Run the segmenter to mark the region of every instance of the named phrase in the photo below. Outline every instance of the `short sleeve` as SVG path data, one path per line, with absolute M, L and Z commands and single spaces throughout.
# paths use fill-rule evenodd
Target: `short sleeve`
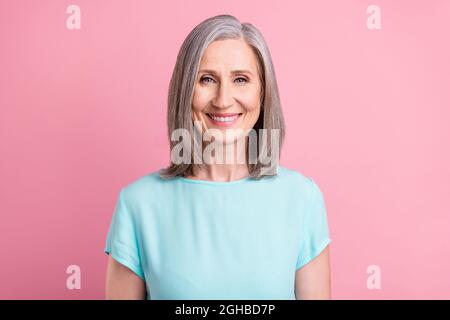
M 331 241 L 329 234 L 329 231 L 327 217 L 327 212 L 323 194 L 312 178 L 309 178 L 311 182 L 310 203 L 306 213 L 302 220 L 300 248 L 297 260 L 296 269 L 299 269 L 308 263 L 320 254 L 327 246 Z
M 141 278 L 144 280 L 144 274 L 141 265 L 139 250 L 136 234 L 136 228 L 131 213 L 125 203 L 122 189 L 116 202 L 115 208 L 109 228 L 104 251 L 107 254 L 111 254 L 114 259 L 131 270 Z

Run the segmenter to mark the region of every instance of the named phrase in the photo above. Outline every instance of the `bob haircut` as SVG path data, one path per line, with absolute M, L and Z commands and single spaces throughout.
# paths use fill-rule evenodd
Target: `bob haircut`
M 279 156 L 285 133 L 285 126 L 274 68 L 268 47 L 260 31 L 250 23 L 242 23 L 232 15 L 217 15 L 203 21 L 192 30 L 184 41 L 180 49 L 169 85 L 167 118 L 168 134 L 171 150 L 178 142 L 171 139 L 172 132 L 176 129 L 181 128 L 188 130 L 190 137 L 194 137 L 194 129 L 192 115 L 192 104 L 194 87 L 198 74 L 199 65 L 205 49 L 214 41 L 229 39 L 244 39 L 256 54 L 258 62 L 258 70 L 261 83 L 261 105 L 259 117 L 253 128 L 257 134 L 258 155 L 263 151 L 271 155 L 274 150 L 272 143 L 272 129 L 278 129 L 278 141 L 274 140 L 278 145 L 278 154 L 275 162 L 267 166 L 261 162 L 259 156 L 255 163 L 247 163 L 251 179 L 259 179 L 265 176 L 272 176 L 277 174 Z M 193 174 L 193 166 L 198 165 L 193 163 L 186 163 L 176 164 L 172 162 L 167 168 L 159 170 L 159 175 L 165 179 L 173 178 L 179 176 L 186 177 Z M 267 129 L 268 139 L 260 139 L 259 129 Z M 193 143 L 183 141 L 182 143 Z

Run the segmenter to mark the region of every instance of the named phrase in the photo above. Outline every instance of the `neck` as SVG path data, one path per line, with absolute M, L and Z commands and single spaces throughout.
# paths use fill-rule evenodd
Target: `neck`
M 193 174 L 188 178 L 194 179 L 215 181 L 228 182 L 245 178 L 249 176 L 249 172 L 247 164 L 248 160 L 246 152 L 248 142 L 244 140 L 244 154 L 241 154 L 241 158 L 237 156 L 243 151 L 236 147 L 236 141 L 227 147 L 234 148 L 233 156 L 233 160 L 228 163 L 223 163 L 223 158 L 221 163 L 217 163 L 214 158 L 210 163 L 205 163 L 198 165 L 193 165 Z M 227 145 L 223 144 L 223 150 L 224 155 L 226 152 Z M 237 159 L 245 159 L 245 163 L 242 163 L 242 160 Z M 204 144 L 203 148 L 206 146 Z
M 189 178 L 202 180 L 219 181 L 228 182 L 245 178 L 249 176 L 249 172 L 248 168 L 246 164 L 211 164 L 209 165 L 202 165 L 201 167 L 195 166 L 193 168 L 193 176 Z

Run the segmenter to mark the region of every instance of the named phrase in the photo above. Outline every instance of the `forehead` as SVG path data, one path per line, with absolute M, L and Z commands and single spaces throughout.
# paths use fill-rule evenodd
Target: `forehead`
M 251 46 L 246 43 L 244 39 L 228 39 L 224 40 L 213 41 L 206 49 L 202 57 L 200 64 L 202 67 L 209 68 L 217 68 L 218 66 L 229 67 L 235 69 L 243 69 L 248 68 L 256 70 L 258 61 L 256 55 Z

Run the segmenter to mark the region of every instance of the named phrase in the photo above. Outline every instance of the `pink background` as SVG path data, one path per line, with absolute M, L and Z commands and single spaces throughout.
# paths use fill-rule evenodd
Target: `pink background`
M 0 247 L 1 253 L 0 298 L 41 299 L 103 299 L 107 256 L 102 251 L 118 191 L 121 187 L 139 177 L 168 164 L 169 154 L 165 121 L 167 88 L 179 47 L 190 30 L 207 17 L 226 12 L 254 24 L 262 31 L 270 47 L 277 74 L 287 126 L 287 138 L 282 154 L 281 164 L 313 177 L 325 194 L 331 233 L 332 295 L 336 299 L 450 298 L 450 152 L 449 148 L 450 128 L 450 1 L 231 1 L 36 1 L 0 1 Z M 81 266 L 81 290 L 66 289 L 66 267 L 72 264 Z M 66 9 L 71 3 L 81 7 L 81 30 L 66 29 Z M 368 30 L 366 9 L 371 3 L 381 7 L 381 30 Z M 368 290 L 366 267 L 374 264 L 381 267 L 381 290 Z

